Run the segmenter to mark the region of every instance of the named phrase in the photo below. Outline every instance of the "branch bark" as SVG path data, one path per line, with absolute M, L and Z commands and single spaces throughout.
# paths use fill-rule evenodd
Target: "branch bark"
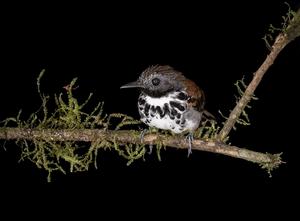
M 40 140 L 63 141 L 71 141 L 94 142 L 105 140 L 111 142 L 118 142 L 118 144 L 136 143 L 139 144 L 141 143 L 139 136 L 132 136 L 132 131 L 128 130 L 113 131 L 94 129 L 67 129 L 63 130 L 49 129 L 34 129 L 12 128 L 2 128 L 0 131 L 0 139 L 9 140 L 23 139 L 28 140 Z M 192 150 L 198 150 L 221 154 L 249 161 L 260 164 L 263 166 L 268 166 L 273 168 L 279 166 L 282 162 L 279 154 L 272 154 L 256 152 L 251 150 L 234 146 L 230 146 L 220 142 L 205 141 L 197 139 L 195 139 L 192 144 Z M 184 137 L 156 134 L 153 133 L 144 135 L 143 144 L 152 144 L 160 142 L 169 147 L 184 149 L 188 149 L 189 145 L 186 141 Z

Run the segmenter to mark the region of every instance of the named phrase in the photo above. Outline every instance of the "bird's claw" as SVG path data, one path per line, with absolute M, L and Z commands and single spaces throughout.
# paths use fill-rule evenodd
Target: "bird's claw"
M 140 142 L 143 143 L 145 134 L 148 132 L 148 129 L 146 129 L 142 130 L 142 131 L 139 138 L 140 138 Z
M 187 143 L 188 141 L 189 146 L 188 151 L 188 158 L 192 152 L 192 143 L 194 139 L 193 134 L 194 133 L 189 133 L 186 137 L 185 139 Z
M 153 148 L 153 144 L 149 144 L 149 150 L 148 154 L 150 155 L 152 152 Z
M 143 129 L 140 135 L 140 142 L 143 143 L 144 142 L 144 138 L 145 134 L 149 131 L 148 129 L 144 129 L 144 131 Z M 151 144 L 149 144 L 149 150 L 148 154 L 151 154 L 152 153 L 153 145 Z

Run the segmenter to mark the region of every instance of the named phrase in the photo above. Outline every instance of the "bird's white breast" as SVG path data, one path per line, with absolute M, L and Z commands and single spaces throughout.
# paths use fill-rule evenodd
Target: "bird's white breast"
M 154 127 L 165 130 L 170 130 L 175 133 L 181 133 L 187 130 L 194 130 L 199 126 L 199 122 L 189 119 L 185 119 L 190 110 L 187 110 L 187 105 L 186 101 L 182 100 L 176 98 L 179 92 L 173 92 L 165 96 L 157 98 L 145 95 L 141 96 L 145 101 L 145 104 L 139 105 L 139 110 L 141 115 L 141 119 L 143 122 L 151 127 Z M 172 103 L 176 102 L 177 104 L 182 106 L 181 110 L 171 105 Z M 145 106 L 147 105 L 151 106 L 149 108 L 148 115 L 145 115 Z M 156 110 L 154 110 L 160 107 L 161 113 Z
M 165 103 L 170 103 L 170 101 L 173 101 L 176 96 L 178 93 L 179 92 L 174 92 L 172 93 L 171 93 L 166 96 L 160 97 L 158 98 L 149 96 L 145 96 L 146 103 L 147 103 L 153 106 L 159 106 L 163 107 Z M 181 103 L 185 103 L 183 102 L 181 101 Z

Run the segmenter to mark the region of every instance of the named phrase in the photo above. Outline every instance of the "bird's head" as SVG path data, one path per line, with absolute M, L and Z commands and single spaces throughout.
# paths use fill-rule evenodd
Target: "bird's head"
M 155 66 L 151 66 L 142 72 L 138 80 L 121 86 L 121 88 L 139 88 L 146 94 L 153 97 L 160 97 L 165 95 L 173 91 L 177 91 L 183 88 L 182 80 L 184 79 L 184 76 L 179 72 L 175 70 L 171 67 L 166 65 L 157 65 Z

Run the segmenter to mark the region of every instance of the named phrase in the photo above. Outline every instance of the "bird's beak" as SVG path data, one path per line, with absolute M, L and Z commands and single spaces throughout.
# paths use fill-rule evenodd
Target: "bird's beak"
M 134 81 L 136 82 L 131 82 L 120 87 L 120 89 L 129 88 L 143 88 L 143 85 L 138 81 Z

